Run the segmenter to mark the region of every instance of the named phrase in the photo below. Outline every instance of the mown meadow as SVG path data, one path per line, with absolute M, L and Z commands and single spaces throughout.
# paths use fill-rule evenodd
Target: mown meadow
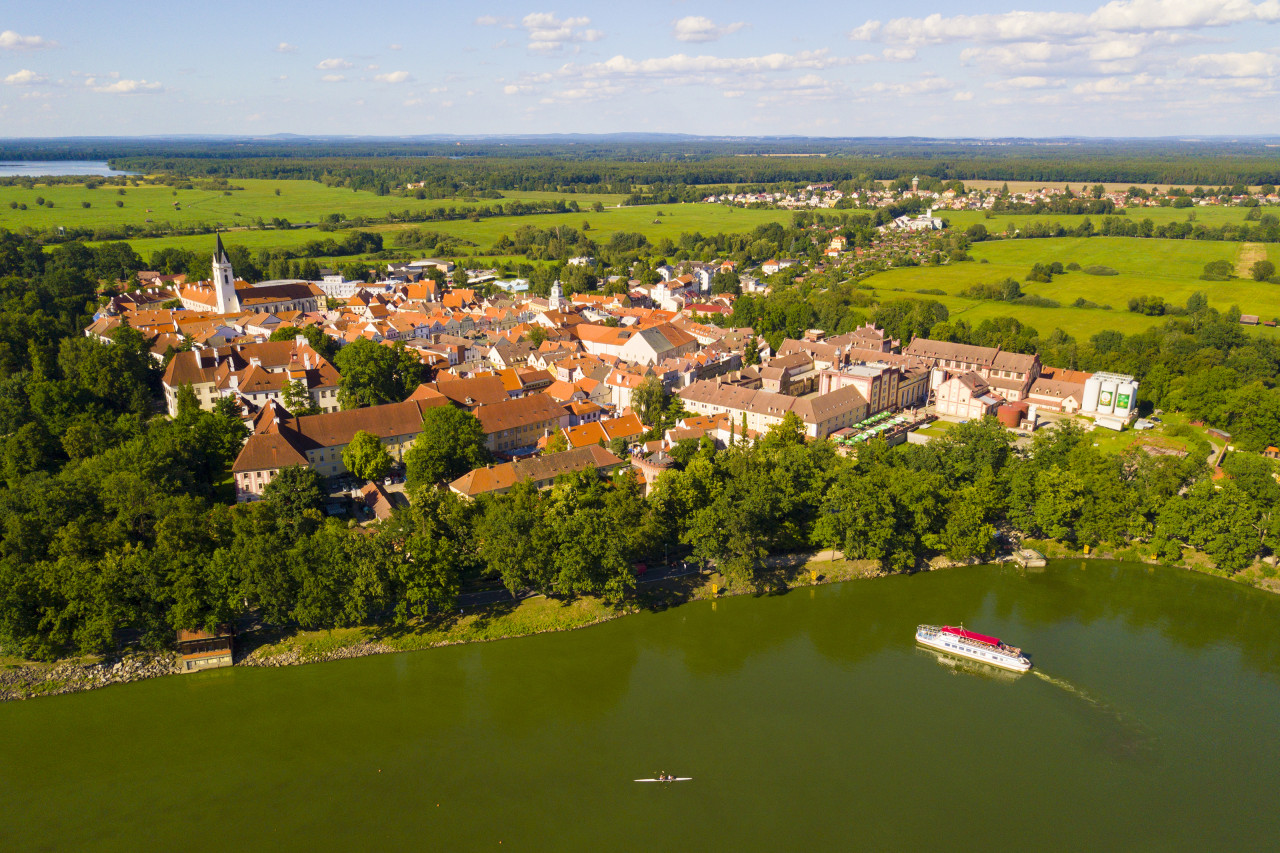
M 1236 261 L 1242 248 L 1240 243 L 1112 237 L 994 240 L 974 245 L 970 251 L 975 261 L 888 270 L 864 280 L 878 291 L 900 291 L 905 295 L 939 289 L 943 294 L 924 294 L 945 304 L 953 319 L 964 319 L 972 325 L 1000 316 L 1012 316 L 1046 334 L 1058 327 L 1080 340 L 1108 328 L 1130 334 L 1163 322 L 1163 318 L 1130 312 L 1127 308 L 1130 297 L 1159 296 L 1179 307 L 1196 291 L 1205 292 L 1211 306 L 1225 312 L 1234 304 L 1243 311 L 1269 320 L 1280 316 L 1280 285 L 1243 279 L 1216 282 L 1199 279 L 1205 264 L 1215 260 Z M 1007 277 L 1021 282 L 1023 292 L 1059 302 L 1059 308 L 962 297 L 958 294 L 974 285 L 995 283 Z M 1107 266 L 1118 274 L 1101 276 L 1075 271 L 1053 276 L 1049 284 L 1023 281 L 1034 264 L 1056 262 L 1083 266 Z M 1112 309 L 1071 307 L 1078 298 Z M 1280 260 L 1280 246 L 1266 246 L 1271 260 Z

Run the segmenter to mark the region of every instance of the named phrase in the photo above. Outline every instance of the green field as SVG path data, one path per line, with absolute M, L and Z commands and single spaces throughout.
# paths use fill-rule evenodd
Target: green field
M 503 234 L 512 236 L 521 225 L 540 228 L 569 227 L 581 229 L 585 221 L 592 227 L 588 235 L 596 243 L 605 243 L 616 231 L 643 232 L 652 242 L 667 236 L 674 240 L 683 232 L 742 232 L 770 222 L 789 223 L 792 213 L 784 210 L 753 210 L 716 205 L 691 203 L 635 207 L 607 207 L 601 212 L 586 210 L 574 213 L 485 218 L 478 221 L 463 220 L 373 225 L 361 230 L 383 233 L 386 248 L 394 249 L 396 234 L 407 229 L 420 228 L 452 235 L 476 244 L 469 254 L 488 256 L 493 254 L 493 246 Z M 345 232 L 306 228 L 285 230 L 249 230 L 232 232 L 224 239 L 228 245 L 242 245 L 254 251 L 265 248 L 294 248 L 313 240 L 332 238 L 341 242 Z M 209 235 L 185 235 L 181 236 L 133 239 L 128 241 L 145 260 L 158 249 L 177 248 L 205 251 L 212 243 Z
M 879 291 L 902 291 L 904 296 L 925 289 L 942 289 L 946 295 L 932 296 L 947 306 L 953 319 L 963 318 L 972 325 L 996 316 L 1012 316 L 1046 334 L 1057 327 L 1082 340 L 1105 328 L 1131 333 L 1164 322 L 1164 318 L 1140 315 L 1127 311 L 1128 299 L 1145 295 L 1159 296 L 1176 305 L 1182 305 L 1195 290 L 1207 294 L 1211 306 L 1224 311 L 1237 304 L 1242 311 L 1269 319 L 1280 316 L 1280 285 L 1238 279 L 1225 282 L 1207 282 L 1198 278 L 1206 262 L 1223 258 L 1235 262 L 1241 248 L 1239 243 L 1094 237 L 994 241 L 975 245 L 971 253 L 976 260 L 939 267 L 917 267 L 886 271 L 865 280 Z M 1024 292 L 1059 301 L 1061 308 L 1034 307 L 1005 302 L 973 300 L 957 295 L 972 284 L 997 282 L 1007 276 L 1022 283 Z M 1094 276 L 1079 272 L 1066 272 L 1047 284 L 1022 282 L 1032 264 L 1055 262 L 1110 266 L 1121 273 L 1115 276 Z M 1078 297 L 1113 306 L 1111 311 L 1069 307 Z M 1269 257 L 1280 260 L 1280 246 L 1268 246 Z
M 139 225 L 169 223 L 176 225 L 215 224 L 228 228 L 246 227 L 259 218 L 269 221 L 277 217 L 295 223 L 317 222 L 330 213 L 380 218 L 406 210 L 430 210 L 442 207 L 473 207 L 508 201 L 542 201 L 563 198 L 588 208 L 597 201 L 613 206 L 625 199 L 622 195 L 564 194 L 545 192 L 512 192 L 500 200 L 465 201 L 377 195 L 373 192 L 331 187 L 312 181 L 236 179 L 230 183 L 244 189 L 228 191 L 180 190 L 157 184 L 118 188 L 105 185 L 90 190 L 83 185 L 37 185 L 30 189 L 19 186 L 0 186 L 0 228 L 94 227 L 127 224 Z M 28 210 L 12 209 L 9 202 L 26 203 Z M 52 208 L 35 204 L 38 197 L 54 203 Z
M 985 211 L 940 210 L 936 214 L 948 221 L 952 228 L 962 230 L 980 222 L 992 233 L 1004 233 L 1011 222 L 1018 228 L 1024 228 L 1033 223 L 1060 224 L 1065 228 L 1074 228 L 1089 218 L 1097 228 L 1106 215 L 1077 215 L 1046 213 L 1037 214 L 1021 213 L 998 213 L 990 215 Z M 1191 222 L 1214 228 L 1227 224 L 1244 224 L 1249 208 L 1211 206 L 1182 209 L 1170 207 L 1158 207 L 1126 209 L 1124 213 L 1110 214 L 1136 223 L 1148 218 L 1157 226 L 1173 222 Z M 1280 207 L 1263 207 L 1262 212 L 1280 216 Z

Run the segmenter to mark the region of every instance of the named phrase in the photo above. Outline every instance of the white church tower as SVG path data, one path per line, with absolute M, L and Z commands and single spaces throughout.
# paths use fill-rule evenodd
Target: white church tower
M 559 280 L 555 280 L 550 290 L 549 305 L 549 310 L 559 310 L 561 305 L 562 293 L 562 287 Z
M 231 313 L 240 310 L 239 302 L 235 290 L 234 277 L 231 264 L 218 234 L 216 238 L 217 242 L 212 264 L 212 285 L 215 290 L 217 302 L 217 311 L 221 314 Z

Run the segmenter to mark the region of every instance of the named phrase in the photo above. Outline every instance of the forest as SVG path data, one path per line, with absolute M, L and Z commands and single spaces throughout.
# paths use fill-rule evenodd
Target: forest
M 9 140 L 0 142 L 0 159 L 108 159 L 115 168 L 199 178 L 301 178 L 354 188 L 390 190 L 421 181 L 430 197 L 444 197 L 465 190 L 547 190 L 627 193 L 660 184 L 675 188 L 730 184 L 853 180 L 861 176 L 884 181 L 918 173 L 944 180 L 995 180 L 1087 183 L 1126 182 L 1144 185 L 1188 184 L 1215 185 L 1279 183 L 1280 167 L 1266 139 L 1148 140 L 1069 139 L 1021 140 L 836 139 L 787 137 L 740 140 L 653 135 L 624 136 L 361 139 L 285 137 L 273 139 L 101 139 Z

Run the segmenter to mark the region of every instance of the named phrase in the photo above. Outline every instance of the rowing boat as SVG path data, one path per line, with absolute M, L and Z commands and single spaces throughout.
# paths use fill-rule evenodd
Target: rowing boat
M 692 781 L 692 777 L 675 777 L 677 778 L 663 779 L 652 778 L 638 779 L 633 780 L 636 782 L 669 782 Z

